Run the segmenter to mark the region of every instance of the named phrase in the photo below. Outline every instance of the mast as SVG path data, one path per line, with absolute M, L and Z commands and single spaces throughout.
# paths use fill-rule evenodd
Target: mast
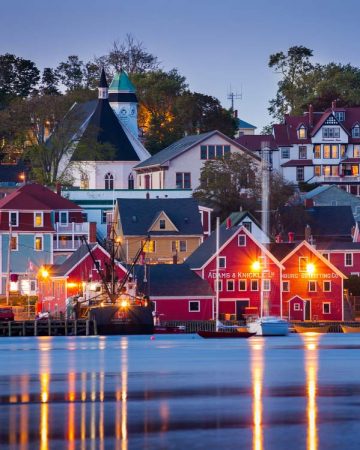
M 7 256 L 7 268 L 6 289 L 6 304 L 9 305 L 10 297 L 10 275 L 11 265 L 10 265 L 12 238 L 12 225 L 10 215 L 10 211 L 9 214 L 9 238 Z
M 265 141 L 261 141 L 261 155 L 262 159 L 261 166 L 262 194 L 261 217 L 261 221 L 263 233 L 267 236 L 269 235 L 269 183 L 270 161 L 270 149 L 269 142 Z M 260 292 L 260 317 L 269 315 L 269 292 L 264 293 L 263 284 L 265 277 L 269 272 L 268 268 L 267 259 L 264 251 L 262 249 L 262 265 L 261 269 Z
M 216 279 L 215 288 L 216 301 L 215 304 L 215 321 L 216 331 L 218 331 L 219 308 L 219 255 L 220 227 L 220 219 L 218 216 L 216 219 L 216 276 L 215 281 Z

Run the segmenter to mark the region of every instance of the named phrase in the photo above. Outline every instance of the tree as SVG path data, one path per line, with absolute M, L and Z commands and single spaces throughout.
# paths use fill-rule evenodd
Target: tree
M 59 80 L 57 75 L 54 69 L 50 68 L 44 68 L 42 76 L 40 92 L 44 95 L 60 95 L 60 93 L 58 89 L 58 82 Z
M 17 97 L 21 98 L 25 98 L 33 93 L 39 80 L 39 75 L 40 73 L 35 64 L 35 63 L 29 60 L 18 57 L 12 54 L 7 53 L 0 56 L 0 108 L 5 106 L 12 100 Z
M 309 59 L 313 56 L 313 51 L 303 46 L 294 46 L 289 48 L 287 52 L 280 52 L 270 55 L 268 66 L 275 69 L 276 72 L 281 74 L 282 78 L 278 83 L 278 90 L 275 98 L 270 101 L 270 107 L 268 108 L 270 115 L 277 119 L 282 120 L 284 115 L 288 113 L 297 114 L 303 111 L 298 110 L 299 104 L 302 104 L 303 99 L 308 97 L 310 88 L 306 82 L 306 76 L 312 71 L 314 67 Z
M 69 90 L 74 90 L 79 89 L 84 87 L 84 64 L 77 55 L 70 55 L 66 61 L 59 63 L 59 64 L 56 70 L 56 74 L 59 78 L 63 85 Z

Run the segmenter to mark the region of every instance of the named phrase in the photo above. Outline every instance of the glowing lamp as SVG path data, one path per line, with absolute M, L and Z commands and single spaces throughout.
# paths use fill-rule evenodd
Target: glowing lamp
M 77 283 L 73 282 L 69 282 L 68 284 L 67 282 L 67 287 L 72 288 L 77 287 L 78 285 Z
M 314 264 L 310 263 L 308 265 L 307 263 L 306 270 L 308 274 L 313 274 L 315 272 L 315 268 Z
M 121 303 L 121 307 L 125 307 L 124 308 L 128 306 L 128 301 L 126 300 L 122 300 Z
M 41 269 L 40 273 L 41 277 L 45 279 L 48 278 L 49 274 L 49 272 L 45 269 Z
M 260 267 L 260 262 L 258 261 L 254 261 L 252 265 L 252 269 L 255 271 L 259 271 L 261 266 Z

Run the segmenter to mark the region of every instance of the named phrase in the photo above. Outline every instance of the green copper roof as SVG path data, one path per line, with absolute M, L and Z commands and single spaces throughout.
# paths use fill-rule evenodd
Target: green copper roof
M 109 90 L 116 91 L 122 91 L 131 92 L 135 93 L 136 91 L 134 86 L 130 80 L 126 72 L 121 70 L 120 74 L 116 73 L 110 85 Z

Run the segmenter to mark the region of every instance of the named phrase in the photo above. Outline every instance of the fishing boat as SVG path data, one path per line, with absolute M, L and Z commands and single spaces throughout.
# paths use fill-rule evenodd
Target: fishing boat
M 289 331 L 289 325 L 288 321 L 280 317 L 274 316 L 266 316 L 255 319 L 247 324 L 249 331 L 259 336 L 284 336 L 288 335 Z
M 342 332 L 347 334 L 350 333 L 360 333 L 360 326 L 358 326 L 342 325 L 341 323 L 340 327 L 341 325 Z
M 186 327 L 182 325 L 176 326 L 156 325 L 154 327 L 154 334 L 184 334 L 186 331 Z
M 326 333 L 330 330 L 330 325 L 322 324 L 321 324 L 314 326 L 310 326 L 294 324 L 294 328 L 297 333 Z
M 198 335 L 202 337 L 207 339 L 210 338 L 214 339 L 214 338 L 218 339 L 229 338 L 233 339 L 234 338 L 248 338 L 255 335 L 255 333 L 252 333 L 248 331 L 238 331 L 236 330 L 232 331 L 222 330 L 218 330 L 216 331 L 198 331 Z

